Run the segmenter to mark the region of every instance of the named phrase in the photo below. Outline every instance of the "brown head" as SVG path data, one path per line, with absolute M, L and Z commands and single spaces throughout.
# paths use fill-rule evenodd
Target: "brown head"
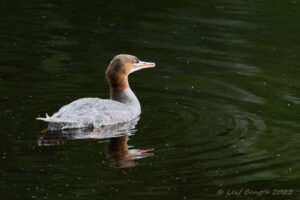
M 110 86 L 110 89 L 114 92 L 119 93 L 125 90 L 129 87 L 128 79 L 128 75 L 133 72 L 141 69 L 153 67 L 155 66 L 155 63 L 145 62 L 141 61 L 136 57 L 132 55 L 122 54 L 115 56 L 110 63 L 106 71 L 106 77 Z

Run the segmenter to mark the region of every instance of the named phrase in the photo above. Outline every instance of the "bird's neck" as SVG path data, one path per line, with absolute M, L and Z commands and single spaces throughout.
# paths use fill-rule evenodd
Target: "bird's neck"
M 134 93 L 133 92 L 130 88 L 131 87 L 127 87 L 125 90 L 119 91 L 111 87 L 110 88 L 110 99 L 123 103 L 130 104 L 136 104 L 140 105 L 138 100 Z

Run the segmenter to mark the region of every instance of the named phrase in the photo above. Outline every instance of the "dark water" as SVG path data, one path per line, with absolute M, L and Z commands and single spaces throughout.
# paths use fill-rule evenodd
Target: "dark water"
M 288 0 L 262 1 L 195 0 L 179 1 L 59 1 L 0 1 L 0 135 L 0 199 L 225 199 L 300 199 L 300 167 L 299 163 L 300 143 L 300 71 L 299 67 L 300 59 L 300 2 Z M 157 68 L 137 72 L 130 76 L 130 85 L 142 104 L 142 115 L 137 121 L 115 127 L 108 127 L 105 131 L 89 130 L 49 133 L 41 131 L 47 126 L 34 118 L 53 113 L 63 105 L 82 97 L 109 98 L 108 87 L 104 77 L 104 72 L 111 58 L 118 53 L 128 53 L 136 55 L 142 60 L 156 62 Z

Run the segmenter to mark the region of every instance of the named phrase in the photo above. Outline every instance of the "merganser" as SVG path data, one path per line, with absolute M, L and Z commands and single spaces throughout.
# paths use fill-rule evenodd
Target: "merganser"
M 48 130 L 59 130 L 79 128 L 89 127 L 90 128 L 98 128 L 103 126 L 117 124 L 127 122 L 132 120 L 139 116 L 141 112 L 141 107 L 137 98 L 130 88 L 128 81 L 128 75 L 133 72 L 142 69 L 155 67 L 155 63 L 140 61 L 137 57 L 132 55 L 121 54 L 114 57 L 110 63 L 106 71 L 106 78 L 110 87 L 110 99 L 90 98 L 82 98 L 74 101 L 69 104 L 64 106 L 56 113 L 50 117 L 46 114 L 45 118 L 38 118 L 36 119 L 48 122 Z

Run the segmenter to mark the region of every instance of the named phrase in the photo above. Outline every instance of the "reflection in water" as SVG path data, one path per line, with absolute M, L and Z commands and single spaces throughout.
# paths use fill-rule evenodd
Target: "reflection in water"
M 133 149 L 129 150 L 128 147 L 127 143 L 128 139 L 128 136 L 122 136 L 120 137 L 110 138 L 109 142 L 107 146 L 107 157 L 108 157 L 110 161 L 111 167 L 121 168 L 128 167 L 132 167 L 136 166 L 136 164 L 133 160 L 147 157 L 153 155 L 153 153 L 148 153 L 148 152 L 153 150 L 154 149 L 141 150 L 137 149 Z
M 140 117 L 126 123 L 108 126 L 103 127 L 96 129 L 87 129 L 89 128 L 81 129 L 76 129 L 56 131 L 42 131 L 42 135 L 39 137 L 37 142 L 39 146 L 46 146 L 62 144 L 65 140 L 82 139 L 86 139 L 90 138 L 97 139 L 108 139 L 107 150 L 107 156 L 110 161 L 110 166 L 118 168 L 132 167 L 136 166 L 135 159 L 144 158 L 155 154 L 148 152 L 154 150 L 152 149 L 143 150 L 137 149 L 129 149 L 127 143 L 128 137 L 132 135 L 136 130 L 134 129 Z

